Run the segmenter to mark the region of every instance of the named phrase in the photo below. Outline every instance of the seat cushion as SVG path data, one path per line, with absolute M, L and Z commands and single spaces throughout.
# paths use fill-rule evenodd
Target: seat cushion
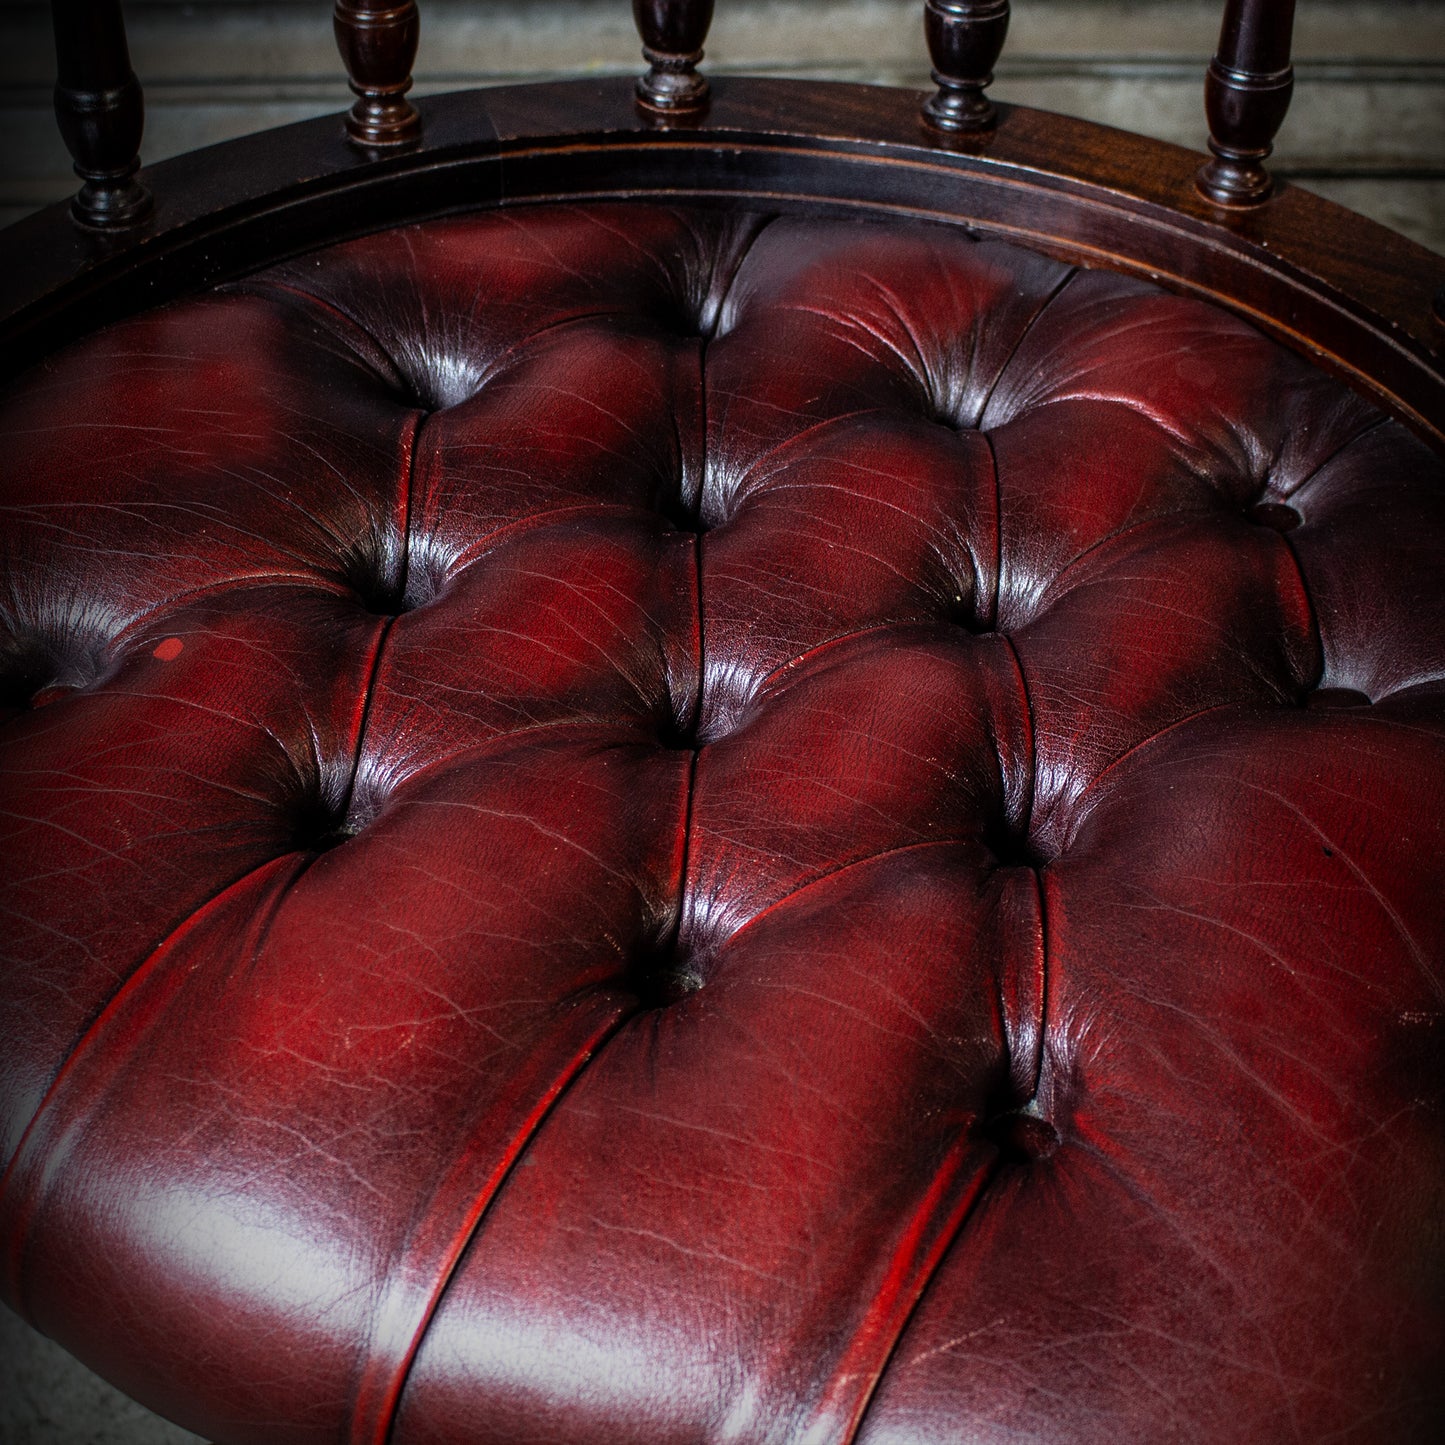
M 3 1285 L 11 1304 L 142 1401 L 221 1442 L 835 1443 L 1425 1438 L 1442 1408 L 1442 964 L 1445 940 L 1445 465 L 1398 424 L 1241 321 L 1198 301 L 937 225 L 617 205 L 541 206 L 429 223 L 349 242 L 104 330 L 32 370 L 5 410 L 3 554 Z

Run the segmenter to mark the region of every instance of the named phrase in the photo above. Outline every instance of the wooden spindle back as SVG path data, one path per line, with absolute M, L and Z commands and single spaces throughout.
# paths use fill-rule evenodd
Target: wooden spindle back
M 347 138 L 364 149 L 399 146 L 417 142 L 422 132 L 418 113 L 405 97 L 412 84 L 411 71 L 419 43 L 419 14 L 415 0 L 334 0 L 333 29 L 356 100 L 345 120 Z
M 143 126 L 143 95 L 131 65 L 119 0 L 52 0 L 52 16 L 57 56 L 57 81 L 54 100 L 59 128 L 83 185 L 71 203 L 74 221 L 89 229 L 118 229 L 134 225 L 151 213 L 152 198 L 136 179 Z
M 633 0 L 632 9 L 649 69 L 637 82 L 638 102 L 646 109 L 665 112 L 698 110 L 705 102 L 709 91 L 708 81 L 697 70 L 714 10 L 713 0 Z
M 1213 157 L 1198 173 L 1197 184 L 1204 196 L 1226 206 L 1251 206 L 1266 200 L 1273 184 L 1263 165 L 1289 106 L 1294 81 L 1290 56 L 1295 0 L 1226 0 L 1218 49 L 1208 69 L 1205 87 L 1205 105 Z
M 995 126 L 998 111 L 983 93 L 993 78 L 993 68 L 1001 54 L 1008 27 L 1010 12 L 1009 0 L 926 0 L 924 11 L 925 36 L 932 63 L 932 76 L 939 90 L 923 104 L 924 119 L 933 127 L 947 131 L 981 131 Z
M 150 213 L 150 197 L 136 179 L 143 122 L 142 92 L 130 66 L 119 0 L 52 0 L 58 63 L 56 117 L 84 184 L 72 204 L 75 220 L 90 229 L 133 227 Z M 1226 0 L 1219 47 L 1206 75 L 1205 99 L 1212 157 L 1197 173 L 1197 189 L 1214 203 L 1233 208 L 1258 205 L 1269 197 L 1273 185 L 1263 165 L 1288 107 L 1292 85 L 1289 55 L 1295 0 Z M 333 28 L 357 100 L 344 120 L 349 141 L 366 150 L 413 145 L 421 139 L 421 116 L 406 98 L 420 35 L 416 0 L 335 0 Z M 936 132 L 981 132 L 996 126 L 999 112 L 985 94 L 1009 27 L 1009 0 L 924 0 L 924 30 L 938 90 L 923 103 L 923 120 Z M 647 112 L 666 113 L 700 112 L 708 100 L 708 81 L 697 69 L 714 10 L 713 0 L 633 0 L 633 13 L 649 67 L 636 84 L 638 104 Z

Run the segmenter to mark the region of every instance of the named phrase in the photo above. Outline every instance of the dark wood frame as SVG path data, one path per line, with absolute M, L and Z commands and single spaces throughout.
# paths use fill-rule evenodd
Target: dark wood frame
M 616 197 L 922 216 L 1017 241 L 1063 259 L 1144 276 L 1227 307 L 1344 378 L 1435 444 L 1445 449 L 1445 321 L 1435 308 L 1445 274 L 1442 258 L 1386 229 L 1292 185 L 1231 205 L 1206 195 L 1211 165 L 1189 151 L 1089 123 L 1018 107 L 991 105 L 983 127 L 950 129 L 924 118 L 916 92 L 836 83 L 717 77 L 691 108 L 650 105 L 629 79 L 618 78 L 495 88 L 416 100 L 420 140 L 367 149 L 334 118 L 298 124 L 198 151 L 141 171 L 136 179 L 155 203 L 143 220 L 113 231 L 76 225 L 66 205 L 52 207 L 0 232 L 0 350 L 10 373 L 99 324 L 339 239 L 436 215 L 543 200 Z

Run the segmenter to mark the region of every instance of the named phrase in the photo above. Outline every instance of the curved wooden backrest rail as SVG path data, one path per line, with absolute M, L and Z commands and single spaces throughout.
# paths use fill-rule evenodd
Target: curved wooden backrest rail
M 448 212 L 555 197 L 746 198 L 771 208 L 855 208 L 918 214 L 1009 237 L 1063 258 L 1143 275 L 1233 309 L 1349 380 L 1438 445 L 1445 444 L 1445 326 L 1432 305 L 1445 277 L 1442 259 L 1382 227 L 1295 187 L 1271 188 L 1261 164 L 1287 104 L 1290 0 L 1230 0 L 1210 81 L 1213 158 L 1078 120 L 992 103 L 983 94 L 1008 21 L 1005 0 L 928 0 L 928 40 L 940 89 L 936 95 L 846 84 L 702 77 L 697 68 L 712 6 L 695 0 L 634 0 L 649 69 L 636 85 L 619 79 L 513 86 L 407 101 L 416 37 L 416 5 L 337 0 L 335 25 L 358 99 L 345 120 L 308 121 L 186 155 L 136 173 L 115 134 L 139 139 L 139 90 L 131 88 L 117 0 L 57 0 L 56 19 L 61 71 L 82 81 L 56 93 L 60 113 L 78 93 L 93 120 L 73 133 L 106 140 L 105 171 L 77 165 L 101 199 L 50 208 L 0 233 L 0 338 L 9 372 L 103 322 L 339 238 Z M 120 37 L 120 58 L 80 54 L 97 34 Z M 87 14 L 99 29 L 61 25 L 62 14 Z M 96 223 L 108 209 L 125 224 Z

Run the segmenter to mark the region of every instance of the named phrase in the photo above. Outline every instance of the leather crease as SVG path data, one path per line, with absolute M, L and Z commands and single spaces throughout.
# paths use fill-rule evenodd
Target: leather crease
M 565 1094 L 618 1030 L 639 1011 L 636 1003 L 606 992 L 594 994 L 585 1006 L 572 1010 L 553 1033 L 556 1049 L 537 1048 L 513 1077 L 507 1093 L 478 1121 L 467 1144 L 418 1214 L 401 1256 L 394 1262 L 379 1300 L 356 1389 L 347 1437 L 351 1445 L 385 1445 L 393 1430 L 412 1365 L 469 1244 L 480 1229 L 488 1209 L 531 1142 Z M 501 1115 L 513 1120 L 502 1150 L 494 1148 Z
M 187 936 L 232 902 L 252 891 L 276 890 L 248 924 L 245 954 L 253 957 L 291 886 L 305 873 L 312 859 L 290 852 L 270 859 L 225 886 L 194 911 L 163 940 L 122 983 L 70 1051 L 23 1134 L 0 1186 L 0 1237 L 4 1237 L 4 1293 L 20 1315 L 31 1318 L 25 1297 L 24 1260 L 28 1236 L 57 1170 L 63 1167 L 66 1140 L 77 1130 L 83 1130 L 116 1079 L 124 1072 L 140 1039 L 157 1028 L 169 1007 L 192 976 L 192 969 L 166 966 Z
M 562 1059 L 549 1070 L 537 1064 L 552 1053 L 538 1047 L 514 1077 L 505 1100 L 474 1126 L 469 1145 L 434 1192 L 399 1261 L 391 1271 L 358 1383 L 348 1434 L 349 1445 L 387 1445 L 400 1412 L 411 1369 L 469 1245 L 483 1227 L 488 1208 L 550 1115 L 612 1038 L 643 1009 L 641 1001 L 604 990 L 578 1001 L 554 1033 L 562 1035 Z M 665 967 L 675 967 L 680 943 L 691 839 L 691 821 L 699 747 L 693 737 L 683 803 L 677 894 L 670 925 L 658 951 Z M 696 681 L 687 719 L 678 719 L 686 736 L 694 734 L 700 714 L 705 678 L 702 585 L 702 528 L 693 530 L 694 620 L 697 643 Z M 699 508 L 706 481 L 706 391 L 704 359 L 707 337 L 698 347 L 698 384 L 700 404 Z M 532 1102 L 513 1129 L 507 1146 L 496 1156 L 497 1114 Z M 680 476 L 687 456 L 674 417 Z M 494 1159 L 479 1187 L 472 1181 L 489 1154 Z M 533 515 L 505 530 L 533 523 Z
M 1438 458 L 1319 369 L 1209 303 L 878 205 L 799 204 L 780 216 L 675 197 L 482 208 L 328 244 L 231 287 L 128 318 L 54 355 L 5 402 L 4 556 L 0 1115 L 14 1158 L 0 1182 L 0 1290 L 35 1324 L 140 1402 L 216 1441 L 611 1445 L 844 1445 L 1079 1433 L 1261 1441 L 1375 1430 L 1414 1439 L 1439 1396 L 1434 1135 L 1445 763 L 1441 699 L 1445 511 Z

